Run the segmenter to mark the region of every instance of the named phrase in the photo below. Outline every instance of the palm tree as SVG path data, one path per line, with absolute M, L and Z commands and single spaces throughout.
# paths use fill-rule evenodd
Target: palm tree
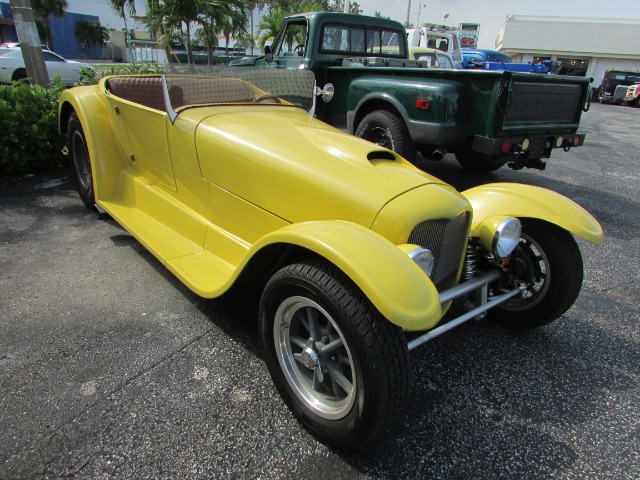
M 51 48 L 53 48 L 50 28 L 48 18 L 49 20 L 49 15 L 53 15 L 57 17 L 62 17 L 65 11 L 68 7 L 68 3 L 67 0 L 32 0 L 32 7 L 38 17 L 38 19 L 44 29 L 45 39 L 45 43 Z
M 96 44 L 103 46 L 109 38 L 109 30 L 98 22 L 82 21 L 79 21 L 76 27 L 75 34 L 80 41 L 88 45 L 95 57 L 95 53 L 94 49 Z
M 270 39 L 274 38 L 280 29 L 286 16 L 282 9 L 275 7 L 270 10 L 269 13 L 260 18 L 258 24 L 258 28 L 261 32 L 258 41 L 260 50 L 264 52 L 266 42 Z
M 127 24 L 127 12 L 130 15 L 135 15 L 135 0 L 107 0 L 109 5 L 116 14 L 121 17 L 124 23 L 124 28 L 125 50 L 127 50 L 128 46 L 129 34 L 129 30 Z
M 193 59 L 191 43 L 191 31 L 194 26 L 198 25 L 205 29 L 206 36 L 213 35 L 223 18 L 229 18 L 233 25 L 247 24 L 247 7 L 243 0 L 162 0 L 148 3 L 147 22 L 147 27 L 150 31 L 163 32 L 159 42 L 166 48 L 169 44 L 173 35 L 179 32 L 184 32 L 185 44 L 187 52 L 187 64 L 193 64 Z

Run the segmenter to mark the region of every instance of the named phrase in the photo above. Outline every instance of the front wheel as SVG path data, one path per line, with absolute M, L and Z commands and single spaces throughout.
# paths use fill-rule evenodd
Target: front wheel
M 356 129 L 355 136 L 359 137 L 395 152 L 411 162 L 415 162 L 417 155 L 417 151 L 409 132 L 402 118 L 393 112 L 386 110 L 377 110 L 365 116 Z
M 408 349 L 401 329 L 384 319 L 349 279 L 335 267 L 323 261 L 310 261 L 287 266 L 276 273 L 266 285 L 261 299 L 260 310 L 261 336 L 266 362 L 277 389 L 300 422 L 313 434 L 330 445 L 345 447 L 360 446 L 374 439 L 397 420 L 404 408 L 409 390 Z
M 571 233 L 557 226 L 543 221 L 531 219 L 522 219 L 522 230 L 521 239 L 510 260 L 508 267 L 511 273 L 529 285 L 523 296 L 507 301 L 489 312 L 490 317 L 503 324 L 518 328 L 533 328 L 548 324 L 562 315 L 572 306 L 580 291 L 583 279 L 583 267 L 582 258 L 578 246 Z

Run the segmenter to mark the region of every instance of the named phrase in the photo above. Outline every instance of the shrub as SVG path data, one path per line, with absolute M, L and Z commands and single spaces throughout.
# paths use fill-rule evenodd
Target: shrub
M 63 159 L 62 149 L 65 143 L 64 137 L 58 133 L 57 122 L 57 106 L 59 97 L 65 86 L 56 78 L 51 86 L 45 87 L 20 82 L 9 85 L 0 85 L 0 173 L 23 172 L 41 169 L 47 169 L 59 166 Z
M 102 77 L 113 75 L 130 75 L 153 74 L 159 74 L 163 72 L 162 66 L 155 64 L 151 64 L 141 63 L 143 64 L 127 65 L 114 65 L 110 64 L 100 65 L 94 65 L 94 68 L 81 68 L 79 85 L 88 85 L 97 84 Z

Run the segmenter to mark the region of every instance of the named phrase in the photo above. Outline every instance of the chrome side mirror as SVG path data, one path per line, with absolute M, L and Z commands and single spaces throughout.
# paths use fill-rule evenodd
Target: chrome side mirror
M 333 83 L 327 83 L 322 90 L 318 87 L 315 88 L 315 96 L 321 96 L 323 101 L 327 103 L 331 101 L 335 93 L 335 89 Z

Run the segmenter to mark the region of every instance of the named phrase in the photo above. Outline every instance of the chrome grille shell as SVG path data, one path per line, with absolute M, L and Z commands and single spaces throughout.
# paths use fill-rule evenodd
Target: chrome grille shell
M 432 279 L 439 292 L 453 286 L 457 278 L 467 242 L 470 222 L 470 212 L 464 212 L 454 218 L 449 219 L 445 218 L 428 220 L 420 223 L 413 229 L 408 241 L 412 244 L 416 244 L 428 249 L 435 255 L 435 265 Z

